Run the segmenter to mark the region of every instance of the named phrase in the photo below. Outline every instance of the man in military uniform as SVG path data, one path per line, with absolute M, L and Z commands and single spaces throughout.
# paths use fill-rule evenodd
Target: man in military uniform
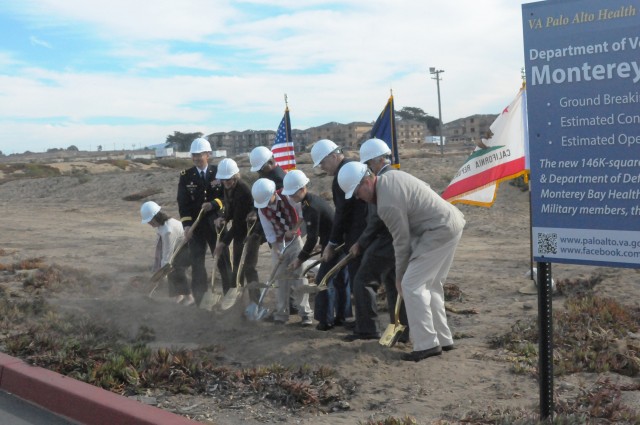
M 185 231 L 185 238 L 188 242 L 192 269 L 192 293 L 198 305 L 207 289 L 208 281 L 205 265 L 205 256 L 208 245 L 212 253 L 215 249 L 216 239 L 214 220 L 222 214 L 224 193 L 223 187 L 216 178 L 217 168 L 208 164 L 211 151 L 210 143 L 205 138 L 197 138 L 192 142 L 190 151 L 194 167 L 182 171 L 180 175 L 177 198 L 180 218 Z M 226 290 L 232 286 L 232 278 L 230 261 L 228 249 L 219 258 L 218 265 L 222 278 L 223 286 Z M 195 228 L 192 227 L 201 209 L 205 211 L 200 222 Z

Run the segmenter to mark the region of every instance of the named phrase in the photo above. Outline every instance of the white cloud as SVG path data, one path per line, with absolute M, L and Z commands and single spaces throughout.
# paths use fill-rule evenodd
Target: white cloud
M 48 42 L 41 40 L 38 38 L 34 36 L 31 36 L 30 39 L 31 44 L 51 49 L 53 47 Z
M 174 131 L 219 131 L 276 128 L 284 109 L 283 94 L 288 94 L 294 128 L 306 128 L 330 121 L 370 121 L 376 118 L 393 88 L 397 108 L 414 105 L 437 117 L 437 88 L 428 71 L 431 66 L 444 70 L 440 84 L 444 122 L 477 113 L 497 113 L 514 98 L 520 84 L 520 69 L 523 64 L 520 5 L 507 0 L 442 2 L 414 0 L 356 0 L 340 2 L 283 0 L 230 2 L 218 0 L 97 2 L 74 0 L 26 0 L 20 3 L 20 13 L 28 18 L 29 25 L 41 28 L 44 39 L 51 25 L 102 39 L 108 47 L 97 53 L 105 63 L 123 63 L 124 71 L 52 68 L 31 65 L 16 52 L 0 52 L 0 80 L 2 131 L 0 150 L 8 152 L 9 129 L 20 133 L 24 141 L 29 140 L 29 126 L 33 125 L 33 134 L 72 140 L 134 136 L 156 144 Z M 46 127 L 41 123 L 65 124 L 61 127 Z M 20 56 L 23 67 L 13 65 Z M 273 9 L 275 14 L 271 17 L 263 12 Z M 116 117 L 127 118 L 118 126 Z M 21 124 L 4 125 L 12 119 Z M 57 147 L 66 145 L 50 139 Z M 110 119 L 117 125 L 102 124 Z
M 179 1 L 167 0 L 111 0 L 107 2 L 78 0 L 23 0 L 18 7 L 21 14 L 29 18 L 34 25 L 45 27 L 84 24 L 84 31 L 94 32 L 106 38 L 174 40 L 199 41 L 210 34 L 224 32 L 224 23 L 237 15 L 227 0 L 183 0 Z

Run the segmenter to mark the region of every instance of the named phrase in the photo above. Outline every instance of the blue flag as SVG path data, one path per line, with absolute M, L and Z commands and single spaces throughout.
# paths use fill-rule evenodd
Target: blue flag
M 394 168 L 400 168 L 396 133 L 395 118 L 393 95 L 391 95 L 385 107 L 379 116 L 371 131 L 371 137 L 380 139 L 386 142 L 390 149 L 392 154 L 392 164 Z

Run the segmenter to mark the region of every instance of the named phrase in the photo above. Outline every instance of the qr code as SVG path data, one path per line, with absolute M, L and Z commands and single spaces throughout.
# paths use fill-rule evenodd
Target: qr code
M 538 233 L 538 252 L 540 255 L 549 254 L 557 254 L 557 233 Z

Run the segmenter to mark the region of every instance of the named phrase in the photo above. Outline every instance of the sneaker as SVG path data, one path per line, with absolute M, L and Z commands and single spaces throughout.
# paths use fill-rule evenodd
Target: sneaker
M 182 302 L 184 299 L 185 298 L 184 295 L 180 295 L 176 297 L 175 298 L 175 302 L 178 304 L 182 303 Z
M 190 306 L 194 304 L 195 304 L 195 300 L 193 296 L 191 295 L 187 295 L 189 296 L 185 297 L 182 303 L 182 305 L 186 306 Z
M 301 325 L 304 326 L 309 326 L 313 324 L 311 317 L 307 316 L 303 316 L 301 321 Z

